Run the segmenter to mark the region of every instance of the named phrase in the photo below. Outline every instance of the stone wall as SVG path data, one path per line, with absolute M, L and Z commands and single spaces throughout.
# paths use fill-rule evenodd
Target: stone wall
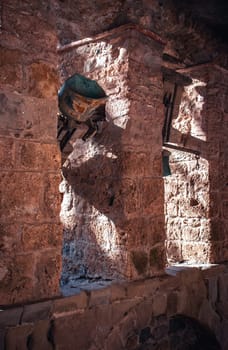
M 228 314 L 227 294 L 228 288 L 228 271 L 226 266 L 209 267 L 205 270 L 181 266 L 169 269 L 169 273 L 177 276 L 166 276 L 128 283 L 122 283 L 114 284 L 106 288 L 94 290 L 88 289 L 82 290 L 80 294 L 69 297 L 56 299 L 6 310 L 0 312 L 1 340 L 1 348 L 6 350 L 27 349 L 33 350 L 50 349 L 69 350 L 73 349 L 88 350 L 145 350 L 149 348 L 169 350 L 182 349 L 200 342 L 201 348 L 210 349 L 220 349 L 217 342 L 219 342 L 222 350 L 226 350 L 228 345 L 227 338 Z
M 225 90 L 227 82 L 227 73 L 216 66 L 208 65 L 180 71 L 192 79 L 192 83 L 184 88 L 181 98 L 179 109 L 173 119 L 172 129 L 170 138 L 172 142 L 193 151 L 193 154 L 174 150 L 170 150 L 170 162 L 172 175 L 165 178 L 165 200 L 167 232 L 167 249 L 168 259 L 172 261 L 207 262 L 220 262 L 226 260 L 226 240 L 224 232 L 228 229 L 225 217 L 226 183 L 224 176 L 225 169 L 221 165 L 225 153 L 227 125 L 225 108 Z M 198 160 L 194 151 L 201 152 Z M 218 81 L 220 87 L 218 91 Z
M 61 255 L 62 229 L 59 221 L 60 199 L 58 188 L 60 181 L 60 155 L 56 141 L 56 125 L 58 74 L 56 68 L 56 49 L 57 39 L 49 8 L 33 1 L 32 3 L 20 2 L 15 7 L 15 1 L 6 1 L 1 8 L 2 23 L 0 45 L 0 64 L 1 68 L 0 85 L 0 160 L 1 164 L 0 197 L 0 210 L 1 222 L 0 226 L 1 248 L 0 277 L 0 304 L 11 304 L 50 297 L 59 294 L 59 278 L 61 263 Z
M 164 265 L 164 240 L 163 185 L 161 169 L 161 152 L 162 144 L 161 131 L 163 122 L 161 58 L 162 47 L 160 43 L 141 33 L 135 28 L 124 27 L 113 31 L 104 39 L 95 39 L 86 45 L 75 44 L 76 48 L 60 53 L 61 70 L 67 77 L 77 72 L 96 80 L 108 95 L 106 106 L 106 122 L 101 133 L 96 135 L 93 139 L 85 142 L 78 139 L 72 142 L 73 150 L 63 165 L 64 179 L 60 190 L 64 193 L 61 214 L 64 227 L 63 270 L 63 283 L 75 282 L 77 278 L 140 278 L 162 272 Z

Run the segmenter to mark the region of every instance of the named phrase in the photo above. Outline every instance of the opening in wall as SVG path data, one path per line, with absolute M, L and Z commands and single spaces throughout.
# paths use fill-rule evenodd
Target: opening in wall
M 205 141 L 206 134 L 205 129 L 205 82 L 198 79 L 191 79 L 178 73 L 168 70 L 164 70 L 164 96 L 165 114 L 163 132 L 163 170 L 165 189 L 166 238 L 167 258 L 169 263 L 178 263 L 182 262 L 193 263 L 205 263 L 209 262 L 210 251 L 209 236 L 209 221 L 208 217 L 209 207 L 209 173 L 208 162 L 201 153 L 202 145 Z

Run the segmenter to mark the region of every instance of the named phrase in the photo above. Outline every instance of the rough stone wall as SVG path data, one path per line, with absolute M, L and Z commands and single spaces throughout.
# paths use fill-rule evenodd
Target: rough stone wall
M 228 179 L 227 156 L 228 142 L 227 138 L 228 132 L 228 107 L 227 103 L 228 79 L 228 71 L 217 67 L 209 66 L 208 70 L 209 76 L 207 85 L 208 91 L 208 127 L 207 131 L 208 135 L 209 176 L 210 188 L 210 213 L 211 239 L 211 262 L 222 262 L 227 260 L 228 256 L 228 243 L 227 239 L 228 227 Z
M 50 349 L 69 350 L 73 349 L 88 350 L 132 350 L 161 349 L 167 350 L 186 349 L 187 344 L 193 346 L 194 342 L 200 341 L 201 347 L 207 349 L 219 349 L 212 340 L 208 331 L 204 331 L 204 338 L 200 332 L 200 326 L 197 322 L 194 328 L 190 328 L 183 320 L 189 317 L 207 327 L 213 332 L 220 344 L 222 350 L 226 350 L 228 346 L 227 334 L 228 316 L 227 292 L 228 288 L 228 272 L 226 266 L 219 266 L 203 270 L 181 266 L 184 269 L 175 276 L 167 276 L 128 283 L 115 284 L 104 289 L 92 290 L 83 290 L 80 294 L 65 298 L 56 299 L 6 310 L 0 312 L 0 323 L 1 329 L 0 346 L 6 350 L 19 349 L 29 349 L 33 350 Z M 172 326 L 172 321 L 177 317 L 182 314 L 182 320 Z M 170 269 L 170 273 L 177 273 L 178 269 Z
M 0 83 L 0 160 L 1 164 L 0 197 L 0 213 L 1 219 L 0 230 L 1 248 L 0 275 L 0 304 L 11 304 L 45 298 L 59 294 L 59 278 L 61 262 L 61 226 L 59 222 L 60 198 L 58 190 L 60 166 L 60 155 L 56 141 L 56 124 L 58 75 L 56 69 L 56 48 L 57 40 L 48 5 L 37 2 L 26 2 L 4 1 L 1 6 L 0 64 L 1 68 Z
M 225 157 L 227 145 L 226 137 L 227 129 L 225 98 L 226 94 L 227 72 L 216 66 L 208 65 L 181 71 L 192 79 L 192 84 L 184 88 L 178 114 L 174 116 L 171 135 L 171 141 L 180 145 L 200 152 L 200 157 L 197 161 L 196 155 L 192 154 L 171 150 L 170 162 L 172 175 L 165 179 L 165 202 L 167 233 L 167 252 L 169 261 L 208 262 L 221 262 L 227 260 L 226 235 L 227 229 L 226 212 L 226 178 Z
M 163 203 L 163 182 L 161 176 L 161 131 L 163 120 L 161 61 L 162 45 L 134 30 L 127 30 L 120 35 L 115 34 L 106 39 L 76 48 L 61 55 L 61 70 L 68 76 L 78 72 L 96 80 L 109 96 L 106 105 L 106 116 L 108 121 L 104 127 L 102 133 L 97 135 L 90 141 L 84 142 L 78 139 L 72 144 L 73 150 L 63 166 L 64 179 L 61 188 L 64 194 L 61 213 L 62 221 L 65 226 L 63 256 L 63 284 L 81 277 L 92 278 L 138 278 L 161 272 L 164 265 L 164 226 Z M 152 126 L 156 123 L 156 129 Z

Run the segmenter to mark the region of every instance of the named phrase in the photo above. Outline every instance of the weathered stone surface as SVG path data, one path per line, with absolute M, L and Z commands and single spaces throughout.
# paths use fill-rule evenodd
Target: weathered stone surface
M 70 311 L 77 309 L 84 309 L 87 307 L 88 301 L 88 296 L 86 292 L 82 291 L 80 294 L 65 298 L 57 299 L 53 301 L 53 313 L 62 313 Z
M 42 179 L 41 174 L 37 173 L 33 173 L 25 172 L 24 173 L 11 171 L 2 173 L 0 184 L 1 186 L 1 207 L 0 209 L 2 220 L 19 220 L 22 218 L 27 219 L 34 220 L 40 217 L 40 203 L 42 191 L 41 185 Z
M 16 142 L 16 166 L 20 169 L 43 171 L 44 170 L 59 170 L 61 162 L 59 149 L 57 144 L 46 144 L 42 143 L 42 144 L 35 142 Z
M 32 299 L 34 291 L 33 288 L 33 274 L 35 262 L 34 255 L 29 253 L 27 254 L 18 254 L 11 258 L 6 259 L 2 262 L 5 269 L 5 273 L 2 277 L 0 295 L 1 293 L 1 303 L 4 305 L 10 304 L 21 303 Z
M 52 223 L 53 224 L 41 224 L 37 225 L 31 224 L 30 225 L 26 224 L 23 225 L 22 234 L 22 242 L 23 250 L 26 251 L 36 251 L 41 249 L 52 248 L 57 247 L 55 248 L 60 248 L 62 244 L 62 227 L 60 224 L 56 224 Z
M 58 89 L 58 79 L 56 69 L 50 65 L 47 65 L 47 64 L 43 62 L 38 62 L 40 63 L 34 63 L 30 66 L 28 68 L 28 91 L 30 95 L 40 98 L 56 98 L 57 93 Z
M 44 189 L 42 205 L 42 213 L 43 217 L 50 219 L 55 219 L 58 217 L 60 210 L 60 201 L 61 199 L 59 194 L 57 194 L 57 190 L 61 180 L 61 178 L 60 174 L 48 174 L 45 176 L 44 183 Z
M 2 138 L 4 139 L 0 139 L 0 158 L 2 163 L 1 165 L 1 169 L 12 169 L 14 166 L 15 159 L 14 152 L 14 143 L 12 139 Z
M 8 350 L 17 350 L 15 349 L 27 350 L 28 348 L 29 341 L 30 341 L 33 328 L 33 324 L 26 324 L 28 325 L 23 325 L 16 327 L 9 328 L 6 334 L 5 341 L 5 348 Z
M 39 349 L 46 350 L 52 350 L 53 348 L 53 340 L 51 337 L 51 325 L 50 320 L 46 319 L 45 320 L 39 321 L 34 324 L 32 332 L 30 336 L 30 341 L 26 344 L 35 350 L 41 350 Z
M 51 301 L 47 301 L 45 302 L 28 305 L 27 304 L 24 308 L 22 317 L 21 322 L 24 323 L 32 323 L 42 320 L 48 319 L 51 313 L 52 309 L 52 303 Z
M 21 319 L 23 308 L 21 307 L 17 307 L 19 308 L 14 308 L 10 310 L 1 310 L 0 313 L 0 328 L 4 328 L 7 326 L 14 326 L 18 325 Z
M 35 295 L 36 299 L 42 298 L 43 296 L 47 297 L 56 296 L 60 295 L 59 286 L 59 279 L 61 267 L 61 257 L 59 249 L 50 249 L 42 252 L 39 256 L 36 266 L 35 275 L 36 279 L 35 290 Z

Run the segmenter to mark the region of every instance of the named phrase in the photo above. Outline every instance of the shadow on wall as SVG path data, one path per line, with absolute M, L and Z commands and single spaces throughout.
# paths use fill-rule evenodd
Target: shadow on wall
M 119 227 L 125 220 L 121 189 L 121 166 L 119 157 L 121 141 L 121 137 L 123 129 L 117 126 L 111 120 L 105 127 L 105 131 L 101 134 L 97 134 L 94 138 L 87 141 L 77 140 L 74 144 L 73 152 L 70 156 L 70 162 L 66 161 L 62 169 L 65 184 L 64 195 L 61 214 L 66 226 L 64 233 L 63 263 L 62 284 L 80 278 L 90 278 L 94 279 L 104 276 L 111 278 L 119 277 L 124 271 L 122 271 L 123 258 L 125 255 L 124 247 L 126 238 L 125 232 L 121 232 Z M 65 201 L 68 206 L 70 200 L 71 209 L 65 206 Z M 67 211 L 70 216 L 70 218 L 65 216 Z M 122 216 L 118 215 L 121 210 Z

